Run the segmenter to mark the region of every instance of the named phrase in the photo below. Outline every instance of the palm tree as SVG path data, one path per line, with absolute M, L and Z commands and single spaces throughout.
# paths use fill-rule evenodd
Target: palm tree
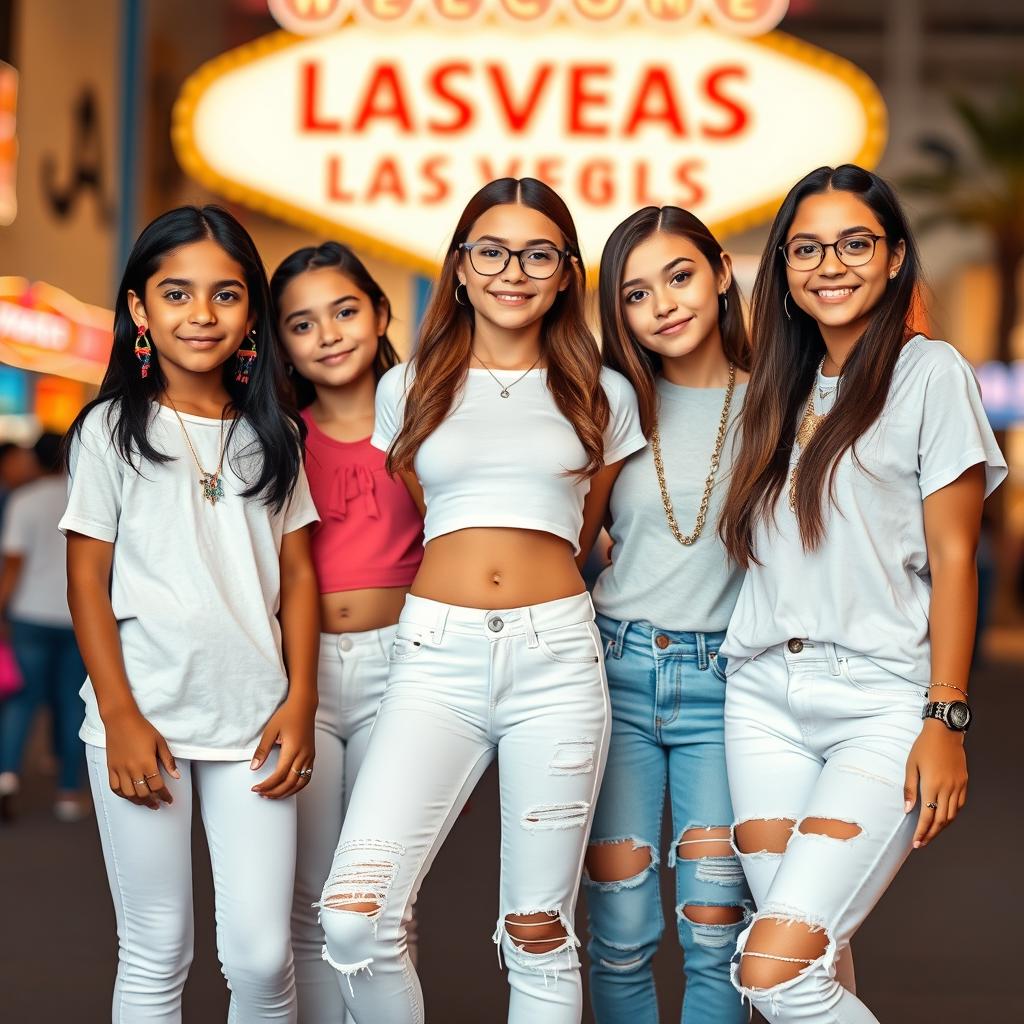
M 984 106 L 959 95 L 950 100 L 971 143 L 971 152 L 965 152 L 936 137 L 925 137 L 918 145 L 932 159 L 932 169 L 905 177 L 903 183 L 906 189 L 934 199 L 933 210 L 919 223 L 922 230 L 943 222 L 982 228 L 992 240 L 999 284 L 996 358 L 1005 363 L 1012 360 L 1011 337 L 1019 318 L 1018 273 L 1024 254 L 1024 80 L 1007 86 L 992 104 Z

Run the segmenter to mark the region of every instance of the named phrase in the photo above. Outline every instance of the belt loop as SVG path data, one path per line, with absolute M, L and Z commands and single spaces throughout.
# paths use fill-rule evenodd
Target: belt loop
M 827 653 L 831 675 L 837 676 L 841 675 L 839 661 L 836 651 L 834 642 L 826 642 L 824 645 Z
M 609 654 L 616 659 L 621 659 L 624 652 L 624 638 L 631 624 L 629 620 L 624 620 L 619 623 L 617 628 L 615 637 L 612 643 Z
M 445 604 L 438 611 L 437 617 L 434 626 L 431 631 L 432 639 L 435 644 L 440 644 L 444 638 L 447 620 L 451 607 Z
M 698 631 L 695 635 L 696 638 L 698 662 L 697 667 L 699 671 L 704 671 L 709 667 L 709 663 L 707 647 L 706 634 Z
M 539 645 L 539 643 L 536 630 L 534 626 L 533 619 L 530 606 L 527 606 L 520 609 L 525 624 L 527 640 L 529 649 L 536 649 Z

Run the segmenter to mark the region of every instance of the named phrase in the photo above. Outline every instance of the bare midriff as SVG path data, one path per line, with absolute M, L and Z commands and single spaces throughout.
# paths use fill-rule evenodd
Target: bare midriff
M 333 634 L 360 632 L 377 629 L 397 623 L 409 587 L 392 587 L 355 590 L 321 594 L 321 628 L 323 632 Z
M 586 588 L 575 563 L 573 547 L 566 541 L 547 532 L 506 528 L 470 528 L 433 538 L 426 546 L 423 560 L 411 590 L 414 595 L 453 605 L 483 609 L 504 609 L 528 606 L 582 593 Z

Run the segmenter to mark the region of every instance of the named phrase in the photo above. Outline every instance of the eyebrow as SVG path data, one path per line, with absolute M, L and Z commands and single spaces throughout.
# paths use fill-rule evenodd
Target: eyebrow
M 524 244 L 524 248 L 528 248 L 541 245 L 548 245 L 554 248 L 558 248 L 557 244 L 551 240 L 546 238 L 538 238 L 529 240 Z M 509 239 L 488 235 L 483 235 L 476 241 L 483 241 L 488 240 L 509 247 Z
M 853 234 L 873 234 L 877 233 L 869 227 L 861 225 L 847 228 L 839 232 L 837 238 L 841 238 Z M 789 240 L 802 239 L 807 239 L 820 241 L 821 237 L 812 233 L 799 233 L 792 236 Z
M 662 269 L 663 274 L 667 273 L 679 264 L 684 262 L 696 264 L 696 261 L 688 257 L 680 256 L 668 262 Z M 620 287 L 623 291 L 643 282 L 643 278 L 635 278 L 623 283 Z
M 190 287 L 195 283 L 188 279 L 170 278 L 169 277 L 161 280 L 156 286 L 158 288 L 168 285 L 175 285 L 185 287 Z M 220 281 L 214 282 L 212 288 L 217 289 L 229 286 L 245 290 L 245 284 L 235 279 L 225 279 Z
M 313 316 L 313 309 L 301 309 L 292 312 L 285 317 L 286 323 L 297 317 L 308 316 Z M 346 302 L 353 301 L 358 302 L 358 296 L 354 295 L 347 295 L 331 301 L 328 305 L 331 307 L 340 306 Z

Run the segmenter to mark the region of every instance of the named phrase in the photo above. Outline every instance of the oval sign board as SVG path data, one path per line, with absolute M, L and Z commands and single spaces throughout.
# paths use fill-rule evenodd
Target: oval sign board
M 769 218 L 795 180 L 817 166 L 851 161 L 872 167 L 881 156 L 886 134 L 885 105 L 870 79 L 847 61 L 780 33 L 750 39 L 703 26 L 684 32 L 661 31 L 635 20 L 612 31 L 590 31 L 561 19 L 531 32 L 488 21 L 469 33 L 448 32 L 423 19 L 390 28 L 351 22 L 329 35 L 305 38 L 279 32 L 217 57 L 186 81 L 174 110 L 173 141 L 184 170 L 216 193 L 322 235 L 337 235 L 359 247 L 425 273 L 437 268 L 461 210 L 471 195 L 491 178 L 533 176 L 548 181 L 567 200 L 577 222 L 585 259 L 593 264 L 613 226 L 639 206 L 672 204 L 689 208 L 723 237 Z

